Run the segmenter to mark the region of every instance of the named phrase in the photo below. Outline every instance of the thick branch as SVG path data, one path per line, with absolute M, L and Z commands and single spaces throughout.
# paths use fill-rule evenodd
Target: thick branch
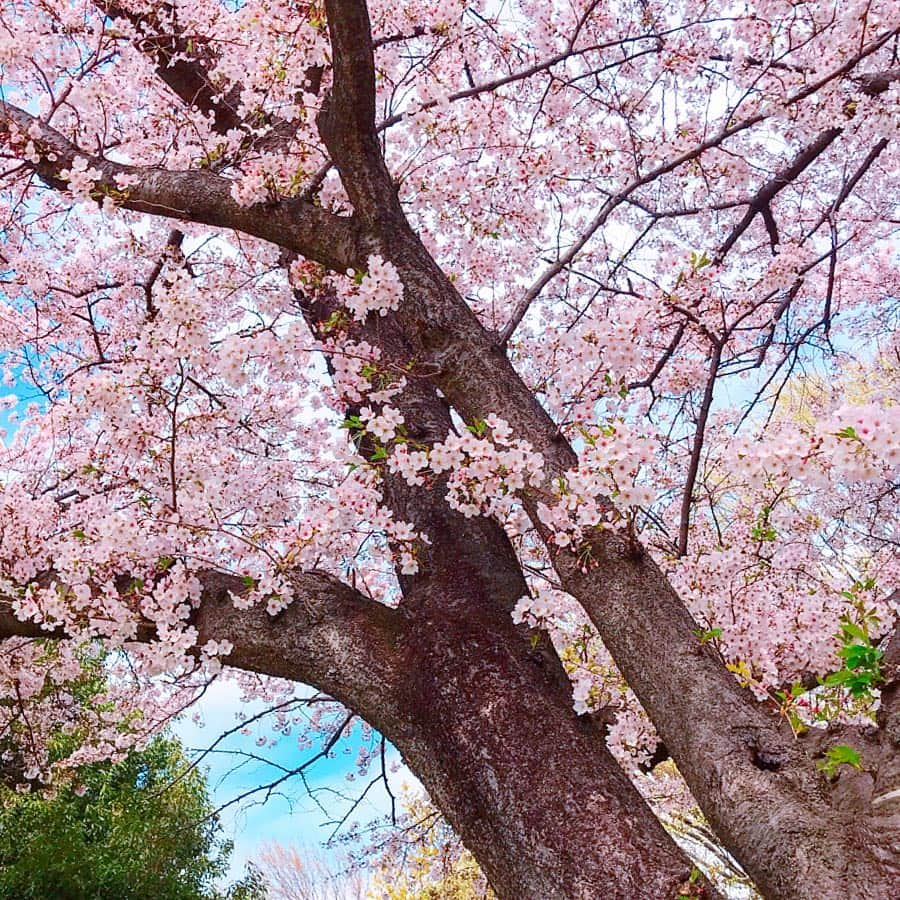
M 403 688 L 408 675 L 397 651 L 404 634 L 403 618 L 396 611 L 368 599 L 333 576 L 320 572 L 297 573 L 291 578 L 296 600 L 281 613 L 272 617 L 261 603 L 247 609 L 236 609 L 231 596 L 246 594 L 247 587 L 241 577 L 206 569 L 196 574 L 203 586 L 202 600 L 191 621 L 198 633 L 196 646 L 203 646 L 208 640 L 229 641 L 234 647 L 224 662 L 231 667 L 310 684 L 350 707 L 378 727 L 387 726 L 387 733 L 396 734 L 398 716 L 394 699 Z M 33 621 L 21 622 L 12 612 L 12 598 L 0 597 L 0 639 L 17 636 L 28 638 L 66 638 L 64 630 L 46 631 Z M 148 644 L 156 639 L 156 626 L 147 619 L 138 626 L 137 641 Z
M 209 45 L 211 40 L 193 36 L 187 38 L 177 30 L 175 19 L 164 21 L 157 11 L 132 12 L 109 0 L 97 0 L 96 5 L 106 16 L 128 20 L 139 33 L 160 32 L 138 39 L 138 47 L 155 62 L 157 75 L 188 107 L 196 107 L 212 117 L 214 132 L 224 135 L 231 130 L 244 128 L 250 136 L 247 124 L 238 111 L 241 104 L 242 85 L 236 83 L 225 93 L 211 80 L 209 72 L 215 67 L 216 56 Z M 277 117 L 267 116 L 253 123 L 257 133 L 261 125 L 267 125 L 269 129 L 263 136 L 252 140 L 252 144 L 257 150 L 287 145 L 296 134 L 296 124 Z M 311 65 L 305 70 L 306 84 L 312 93 L 317 93 L 323 74 L 322 65 Z M 170 14 L 174 7 L 168 3 L 159 8 Z
M 712 654 L 701 652 L 695 633 L 699 628 L 657 567 L 633 547 L 599 537 L 597 555 L 604 562 L 584 574 L 572 553 L 559 553 L 555 562 L 567 588 L 585 608 L 706 809 L 716 812 L 720 797 L 711 785 L 727 775 L 723 767 L 743 769 L 751 780 L 759 772 L 753 761 L 754 746 L 782 741 L 782 733 Z M 538 402 L 404 220 L 384 222 L 373 244 L 398 268 L 405 286 L 405 300 L 396 315 L 412 353 L 450 402 L 469 422 L 499 411 L 518 434 L 526 436 L 546 460 L 545 497 L 553 503 L 553 482 L 577 461 L 576 455 Z M 713 741 L 730 749 L 709 762 L 706 751 Z M 535 496 L 528 499 L 529 514 L 540 528 Z M 747 744 L 734 754 L 734 736 L 739 730 Z M 335 59 L 336 70 L 366 74 Z
M 102 175 L 94 183 L 92 197 L 111 197 L 117 205 L 128 210 L 237 230 L 291 249 L 305 257 L 337 270 L 345 270 L 358 264 L 357 231 L 353 220 L 337 216 L 310 203 L 293 199 L 283 199 L 273 204 L 242 206 L 232 198 L 230 180 L 202 170 L 174 171 L 151 167 L 138 167 L 116 163 L 82 151 L 59 132 L 25 111 L 0 100 L 0 136 L 16 145 L 23 145 L 31 138 L 40 157 L 37 163 L 27 163 L 47 185 L 58 190 L 66 190 L 68 183 L 60 173 L 71 169 L 76 159 L 82 158 Z
M 556 771 L 558 754 L 566 757 L 569 783 L 586 776 L 577 789 L 591 836 L 577 868 L 604 882 L 610 895 L 633 896 L 634 888 L 624 870 L 642 868 L 646 896 L 665 896 L 690 867 L 682 853 L 667 836 L 606 747 L 604 730 L 574 715 L 570 683 L 547 636 L 536 637 L 511 622 L 510 609 L 528 589 L 511 542 L 498 522 L 486 517 L 466 517 L 446 504 L 446 475 L 425 486 L 411 485 L 379 462 L 384 499 L 396 516 L 428 534 L 431 542 L 418 548 L 419 571 L 412 576 L 398 572 L 411 641 L 409 666 L 416 674 L 417 693 L 410 695 L 409 707 L 431 710 L 421 733 L 428 734 L 428 721 L 440 722 L 434 755 L 421 756 L 422 739 L 400 748 L 486 870 L 499 896 L 575 896 L 577 874 L 559 864 L 559 800 L 571 787 L 551 784 L 544 775 L 540 802 L 522 801 L 519 788 L 538 772 Z M 405 418 L 408 438 L 419 448 L 431 446 L 454 429 L 449 408 L 429 380 L 412 374 L 403 390 L 389 401 Z M 372 316 L 362 325 L 351 325 L 353 339 L 363 339 L 380 346 L 379 367 L 406 372 L 412 349 L 396 322 Z M 314 332 L 333 319 L 337 300 L 324 292 L 314 299 L 298 293 L 301 310 Z M 524 842 L 545 848 L 539 876 L 534 872 L 518 839 L 510 839 L 520 810 L 533 834 Z M 466 684 L 476 685 L 477 714 L 466 708 Z M 474 751 L 480 761 L 490 760 L 491 778 L 482 778 L 482 765 L 467 762 Z M 359 449 L 367 457 L 374 448 L 364 436 Z M 613 860 L 603 842 L 615 843 L 617 859 Z M 631 820 L 626 834 L 622 829 L 623 809 Z M 485 728 L 482 709 L 490 708 L 490 721 Z M 540 735 L 549 729 L 554 736 L 550 744 Z M 572 840 L 579 827 L 568 824 Z M 654 860 L 647 859 L 647 847 L 653 847 Z M 447 684 L 460 685 L 448 694 Z
M 136 13 L 108 0 L 98 0 L 95 4 L 102 13 L 110 18 L 126 20 L 140 33 L 159 31 L 159 36 L 150 35 L 138 38 L 138 47 L 151 57 L 156 65 L 156 75 L 189 106 L 195 106 L 204 112 L 212 114 L 215 131 L 223 134 L 229 130 L 240 128 L 243 123 L 237 111 L 240 101 L 240 89 L 234 88 L 224 97 L 209 78 L 209 70 L 213 67 L 214 57 L 204 45 L 195 38 L 191 42 L 173 31 L 174 22 L 163 21 L 160 11 L 171 14 L 174 9 L 173 4 L 165 3 L 152 12 Z M 192 50 L 192 59 L 184 58 Z
M 777 194 L 791 183 L 823 153 L 842 132 L 841 128 L 832 128 L 819 134 L 817 138 L 799 152 L 790 163 L 762 185 L 750 200 L 748 210 L 721 245 L 714 258 L 714 264 L 720 263 L 750 225 L 757 214 L 771 217 L 770 204 Z M 778 243 L 777 234 L 772 240 L 774 248 Z
M 339 171 L 342 182 L 357 215 L 370 226 L 381 221 L 403 219 L 396 190 L 383 159 L 376 131 L 375 116 L 375 74 L 370 22 L 365 0 L 326 0 L 326 10 L 333 54 L 333 87 L 318 119 L 319 131 Z

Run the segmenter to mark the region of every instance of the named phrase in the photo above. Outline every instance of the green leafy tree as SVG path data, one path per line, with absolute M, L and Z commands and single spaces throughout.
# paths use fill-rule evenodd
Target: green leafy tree
M 201 771 L 189 769 L 179 741 L 168 737 L 157 737 L 143 750 L 130 752 L 122 762 L 90 764 L 79 771 L 79 781 L 62 789 L 52 798 L 38 793 L 23 794 L 0 786 L 0 900 L 194 900 L 220 898 L 213 882 L 224 873 L 232 847 L 223 837 Z
M 241 879 L 230 886 L 225 895 L 225 900 L 269 900 L 269 895 L 266 880 L 260 869 L 252 863 L 247 863 L 245 868 L 244 875 Z

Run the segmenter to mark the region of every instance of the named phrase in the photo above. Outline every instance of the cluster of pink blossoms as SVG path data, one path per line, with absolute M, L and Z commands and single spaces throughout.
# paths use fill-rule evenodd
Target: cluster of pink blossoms
M 357 320 L 364 321 L 370 311 L 384 317 L 389 311 L 397 309 L 403 297 L 403 287 L 395 266 L 378 255 L 370 255 L 366 272 L 356 276 L 356 280 L 350 281 L 343 280 L 338 282 L 338 289 L 343 302 Z M 347 275 L 354 276 L 352 271 Z
M 490 414 L 481 424 L 459 434 L 453 433 L 427 450 L 411 450 L 405 445 L 400 445 L 391 456 L 388 463 L 391 471 L 398 472 L 410 485 L 423 485 L 425 471 L 438 475 L 447 472 L 447 503 L 467 517 L 479 515 L 493 515 L 504 521 L 517 503 L 516 495 L 527 487 L 541 484 L 543 469 L 543 458 L 533 451 L 528 441 L 514 437 L 507 421 Z
M 626 423 L 620 421 L 607 426 L 597 426 L 579 430 L 584 443 L 580 451 L 580 467 L 568 471 L 558 485 L 559 500 L 552 506 L 542 502 L 537 505 L 541 521 L 552 530 L 554 542 L 561 548 L 578 542 L 586 529 L 597 526 L 608 527 L 639 507 L 649 507 L 657 496 L 653 484 L 641 479 L 644 471 L 656 458 L 657 444 L 653 439 L 642 435 Z
M 67 181 L 68 187 L 74 198 L 83 202 L 89 202 L 91 198 L 91 192 L 96 181 L 101 178 L 102 173 L 94 167 L 90 167 L 87 159 L 79 156 L 74 159 L 70 169 L 61 170 L 60 176 Z

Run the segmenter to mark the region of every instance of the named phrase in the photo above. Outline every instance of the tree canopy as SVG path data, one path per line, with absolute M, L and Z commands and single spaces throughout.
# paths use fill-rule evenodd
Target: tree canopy
M 281 703 L 278 728 L 291 729 L 290 683 L 305 683 L 347 708 L 349 718 L 313 720 L 329 751 L 357 716 L 395 745 L 501 897 L 555 898 L 716 896 L 716 884 L 696 867 L 705 854 L 672 836 L 685 821 L 697 822 L 711 852 L 732 857 L 766 898 L 889 897 L 900 878 L 900 556 L 898 548 L 898 344 L 897 148 L 900 16 L 896 0 L 762 0 L 756 3 L 559 0 L 388 2 L 377 0 L 8 0 L 0 11 L 0 344 L 8 426 L 0 501 L 0 719 L 22 778 L 52 783 L 70 767 L 119 754 L 193 703 L 213 677 L 239 678 L 246 693 Z M 107 692 L 86 708 L 73 691 L 86 641 L 98 641 L 113 655 Z M 70 729 L 85 739 L 66 757 L 53 752 L 53 737 Z M 388 777 L 378 752 L 359 763 Z
M 79 768 L 77 779 L 51 796 L 43 792 L 18 793 L 8 787 L 0 788 L 0 896 L 6 900 L 123 900 L 153 897 L 162 900 L 213 900 L 220 897 L 214 881 L 225 872 L 231 847 L 223 838 L 201 771 L 190 768 L 178 741 L 158 736 L 143 750 L 132 750 L 119 763 L 98 762 Z

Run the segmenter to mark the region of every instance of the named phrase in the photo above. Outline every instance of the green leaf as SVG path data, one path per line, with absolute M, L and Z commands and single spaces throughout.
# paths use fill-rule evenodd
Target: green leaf
M 690 259 L 692 268 L 695 272 L 712 264 L 712 261 L 705 250 L 700 255 L 692 251 Z
M 341 327 L 345 321 L 346 318 L 345 313 L 339 310 L 332 313 L 329 317 L 323 324 L 321 328 L 324 333 L 328 333 Z
M 858 625 L 848 620 L 844 620 L 841 625 L 841 629 L 845 636 L 849 638 L 856 638 L 867 643 L 868 639 L 868 636 L 864 630 Z
M 852 696 L 857 697 L 865 696 L 880 680 L 880 674 L 866 671 L 855 671 L 845 668 L 826 676 L 824 684 L 830 686 L 841 686 L 847 689 Z
M 825 773 L 827 777 L 832 777 L 840 765 L 848 765 L 859 770 L 862 769 L 860 753 L 853 748 L 847 745 L 836 745 L 827 751 L 824 759 L 817 762 L 817 767 Z
M 854 669 L 874 669 L 883 655 L 883 651 L 868 645 L 858 644 L 851 644 L 838 651 L 839 656 L 845 659 L 847 668 Z
M 717 627 L 705 630 L 695 630 L 694 632 L 695 636 L 699 639 L 701 644 L 705 644 L 720 637 L 723 633 L 721 628 Z

